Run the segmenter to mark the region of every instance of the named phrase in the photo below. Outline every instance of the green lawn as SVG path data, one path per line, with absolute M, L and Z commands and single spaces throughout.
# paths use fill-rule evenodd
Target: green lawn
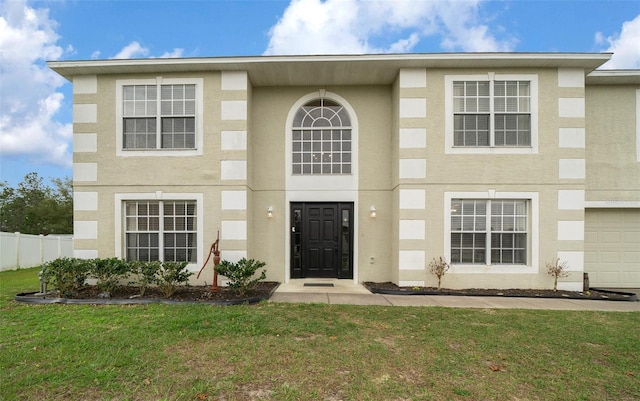
M 640 313 L 509 310 L 476 310 L 435 308 L 277 304 L 264 303 L 253 306 L 216 307 L 203 305 L 84 306 L 80 305 L 26 305 L 12 301 L 14 293 L 39 289 L 36 269 L 0 273 L 0 400 L 432 400 L 640 400 Z

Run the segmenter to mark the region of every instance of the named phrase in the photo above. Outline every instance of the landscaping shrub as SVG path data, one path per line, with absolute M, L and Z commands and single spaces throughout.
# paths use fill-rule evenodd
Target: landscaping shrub
M 267 264 L 263 262 L 250 259 L 243 258 L 236 263 L 234 263 L 224 260 L 216 267 L 217 272 L 229 279 L 229 286 L 243 296 L 249 290 L 253 288 L 258 282 L 266 278 L 266 273 L 263 269 L 259 277 L 253 278 L 256 271 Z
M 166 298 L 168 298 L 172 296 L 179 285 L 188 285 L 189 278 L 193 273 L 186 270 L 188 263 L 186 262 L 162 262 L 161 267 L 158 271 L 158 279 L 157 283 L 161 291 Z
M 112 293 L 120 284 L 120 282 L 128 276 L 130 272 L 130 264 L 125 260 L 121 259 L 115 258 L 98 259 L 94 259 L 90 261 L 91 268 L 90 275 L 98 280 L 96 284 L 101 293 Z
M 105 293 L 113 293 L 120 284 L 129 277 L 134 279 L 127 284 L 139 286 L 141 296 L 151 285 L 157 285 L 165 297 L 169 298 L 174 294 L 178 286 L 186 286 L 190 277 L 193 273 L 187 270 L 188 262 L 158 262 L 128 261 L 116 258 L 95 259 L 89 260 L 74 258 L 59 258 L 44 264 L 39 274 L 43 282 L 51 284 L 60 296 L 71 298 L 75 297 L 78 291 L 85 287 L 86 280 L 90 277 L 96 278 L 99 291 Z
M 141 296 L 144 296 L 146 291 L 150 286 L 158 284 L 159 278 L 158 276 L 163 263 L 156 261 L 148 262 L 142 261 L 130 261 L 130 272 L 137 279 L 129 283 L 132 285 L 137 285 Z
M 76 258 L 71 258 L 63 257 L 48 262 L 44 264 L 40 273 L 41 279 L 52 285 L 57 292 L 59 296 L 66 297 L 72 297 L 85 286 L 85 282 L 90 271 L 90 261 Z

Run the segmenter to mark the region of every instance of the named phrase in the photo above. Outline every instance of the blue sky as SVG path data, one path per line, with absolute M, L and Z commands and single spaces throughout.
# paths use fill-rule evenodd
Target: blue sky
M 226 1 L 96 1 L 74 0 L 46 1 L 0 0 L 0 179 L 15 187 L 28 172 L 36 172 L 45 179 L 71 176 L 72 129 L 71 104 L 71 85 L 46 67 L 45 60 L 82 60 L 117 58 L 237 56 L 271 54 L 335 54 L 494 51 L 538 52 L 614 52 L 614 58 L 602 68 L 640 68 L 640 0 L 588 1 L 519 1 L 396 0 L 367 1 L 359 0 Z

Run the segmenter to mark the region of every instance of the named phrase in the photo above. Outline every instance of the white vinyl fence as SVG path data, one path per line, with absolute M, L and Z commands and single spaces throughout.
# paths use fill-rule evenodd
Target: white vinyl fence
M 10 233 L 0 232 L 0 271 L 12 270 L 37 266 L 48 261 L 61 257 L 73 257 L 73 243 L 71 235 L 32 235 L 17 233 Z

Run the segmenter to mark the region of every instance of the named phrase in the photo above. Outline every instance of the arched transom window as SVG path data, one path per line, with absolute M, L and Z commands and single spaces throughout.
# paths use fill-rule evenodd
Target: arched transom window
M 351 124 L 349 116 L 343 106 L 329 99 L 320 98 L 309 102 L 300 108 L 294 117 L 292 131 L 292 171 L 294 175 L 317 174 L 351 174 Z

